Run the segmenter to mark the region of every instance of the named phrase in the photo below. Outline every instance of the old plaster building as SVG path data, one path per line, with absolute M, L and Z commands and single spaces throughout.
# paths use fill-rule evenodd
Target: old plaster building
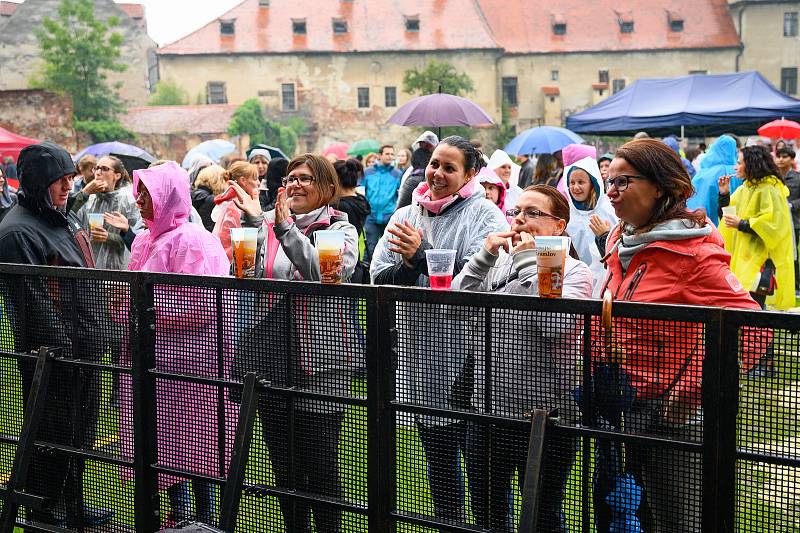
M 258 96 L 277 116 L 299 114 L 307 117 L 319 145 L 335 140 L 371 137 L 404 142 L 417 131 L 385 124 L 395 109 L 413 96 L 402 92 L 403 73 L 433 60 L 446 60 L 473 78 L 476 90 L 468 96 L 499 121 L 502 101 L 508 105 L 511 119 L 519 129 L 545 123 L 560 124 L 565 116 L 598 102 L 639 78 L 757 69 L 780 87 L 781 68 L 796 66 L 798 58 L 796 37 L 791 46 L 782 36 L 768 42 L 758 39 L 767 17 L 779 36 L 785 13 L 797 12 L 797 2 L 742 1 L 729 6 L 727 0 L 673 0 L 669 2 L 610 0 L 545 2 L 541 0 L 245 0 L 226 14 L 188 36 L 158 50 L 160 78 L 176 81 L 195 98 L 202 97 L 209 103 L 239 103 Z M 734 21 L 742 11 L 742 37 Z
M 56 19 L 58 6 L 61 0 L 25 0 L 25 3 L 0 2 L 0 90 L 19 90 L 28 88 L 28 81 L 38 68 L 39 49 L 35 34 L 41 27 L 45 15 Z M 105 20 L 113 15 L 119 18 L 119 25 L 114 29 L 124 37 L 120 61 L 128 66 L 125 72 L 109 74 L 109 82 L 123 82 L 119 92 L 122 98 L 132 105 L 140 105 L 146 102 L 152 84 L 157 78 L 157 69 L 155 57 L 156 44 L 147 33 L 144 6 L 137 4 L 118 4 L 110 0 L 95 0 L 95 12 L 98 17 Z

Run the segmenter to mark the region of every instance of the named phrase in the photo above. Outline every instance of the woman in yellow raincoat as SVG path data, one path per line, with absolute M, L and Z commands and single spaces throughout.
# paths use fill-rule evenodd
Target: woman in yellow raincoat
M 737 176 L 746 181 L 729 197 L 730 177 L 724 176 L 719 179 L 721 220 L 720 229 L 728 252 L 732 255 L 731 269 L 745 288 L 749 290 L 754 299 L 764 307 L 767 303 L 782 311 L 795 306 L 793 232 L 792 220 L 787 199 L 789 192 L 783 181 L 771 155 L 763 145 L 743 148 L 737 163 Z M 721 211 L 728 206 L 735 207 L 735 214 Z

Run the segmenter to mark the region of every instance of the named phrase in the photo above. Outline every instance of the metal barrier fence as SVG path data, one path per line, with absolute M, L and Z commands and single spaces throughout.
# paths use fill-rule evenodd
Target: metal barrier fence
M 625 303 L 615 304 L 612 335 L 607 338 L 600 327 L 601 303 L 387 287 L 346 286 L 2 265 L 0 271 L 0 502 L 22 504 L 16 525 L 28 531 L 155 531 L 190 518 L 217 524 L 223 485 L 228 475 L 244 374 L 259 374 L 257 414 L 236 524 L 236 531 L 516 531 L 524 514 L 536 506 L 537 531 L 605 531 L 615 519 L 638 520 L 644 531 L 796 531 L 800 529 L 798 405 L 800 401 L 800 315 Z M 42 346 L 56 348 L 36 447 L 22 493 L 6 490 L 22 429 L 25 392 L 32 388 L 34 353 Z M 532 409 L 550 411 L 540 466 L 527 461 Z M 540 478 L 539 494 L 522 502 L 525 472 Z M 621 356 L 637 371 L 621 373 Z M 31 495 L 49 498 L 42 510 Z

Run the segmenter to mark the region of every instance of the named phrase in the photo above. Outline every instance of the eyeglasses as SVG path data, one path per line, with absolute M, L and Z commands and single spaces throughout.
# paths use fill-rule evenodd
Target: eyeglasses
M 561 220 L 561 218 L 546 212 L 534 208 L 522 210 L 515 208 L 511 208 L 506 211 L 506 216 L 513 218 L 516 218 L 521 212 L 525 219 L 532 219 L 542 217 L 546 217 L 551 218 L 555 220 Z
M 284 187 L 285 187 L 291 184 L 297 183 L 302 186 L 308 186 L 317 179 L 313 176 L 307 175 L 299 175 L 295 176 L 286 176 L 281 180 Z
M 606 191 L 608 191 L 613 185 L 617 191 L 621 192 L 627 189 L 629 184 L 630 180 L 641 180 L 648 179 L 643 176 L 625 175 L 620 175 L 613 178 L 605 180 Z
M 109 167 L 101 166 L 96 166 L 94 169 L 95 172 L 99 171 L 102 172 L 109 172 L 113 171 L 113 169 Z

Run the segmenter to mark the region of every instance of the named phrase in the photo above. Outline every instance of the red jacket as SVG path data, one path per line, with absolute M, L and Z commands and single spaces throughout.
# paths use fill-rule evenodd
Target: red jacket
M 616 245 L 619 238 L 619 226 L 613 230 L 608 239 L 607 250 L 614 250 L 607 260 L 608 271 L 603 292 L 609 288 L 617 301 L 627 301 L 724 307 L 759 310 L 759 306 L 741 285 L 729 267 L 731 256 L 724 250 L 722 237 L 713 225 L 711 235 L 672 241 L 659 241 L 651 243 L 634 255 L 627 270 L 623 273 Z M 637 397 L 643 399 L 660 398 L 677 379 L 671 391 L 672 397 L 688 405 L 699 406 L 701 397 L 702 366 L 704 351 L 703 328 L 699 324 L 637 319 L 616 319 L 615 342 L 625 350 L 626 360 L 623 366 L 637 390 Z M 744 332 L 741 357 L 745 368 L 749 368 L 761 357 L 772 338 L 772 333 L 754 329 Z

